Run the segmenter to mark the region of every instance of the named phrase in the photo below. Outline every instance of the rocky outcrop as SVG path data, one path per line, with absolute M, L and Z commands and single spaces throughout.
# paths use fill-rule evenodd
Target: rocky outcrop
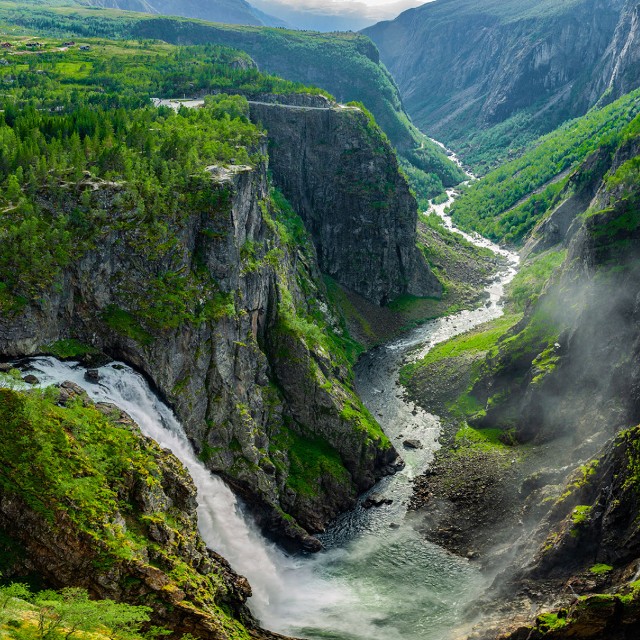
M 15 312 L 0 317 L 0 354 L 11 357 L 45 352 L 59 340 L 72 338 L 131 364 L 143 371 L 174 409 L 194 445 L 211 470 L 222 475 L 245 499 L 265 528 L 274 536 L 313 548 L 319 545 L 300 525 L 313 532 L 323 528 L 332 517 L 354 503 L 357 492 L 372 485 L 396 454 L 373 419 L 365 413 L 353 391 L 347 360 L 340 360 L 340 328 L 326 301 L 312 246 L 282 240 L 276 220 L 277 209 L 270 199 L 265 163 L 252 167 L 210 168 L 214 194 L 202 210 L 186 212 L 158 237 L 141 222 L 131 225 L 131 212 L 121 203 L 120 188 L 116 183 L 95 183 L 89 191 L 94 206 L 110 212 L 94 248 L 66 267 L 53 287 Z M 291 450 L 312 442 L 316 466 L 293 464 Z M 64 203 L 71 211 L 84 188 L 80 185 L 66 193 Z M 41 207 L 51 207 L 45 186 L 39 196 Z M 331 351 L 321 342 L 331 334 L 337 341 Z
M 275 182 L 302 217 L 314 241 L 320 269 L 345 287 L 382 306 L 403 294 L 418 296 L 441 295 L 442 287 L 427 265 L 416 245 L 417 204 L 399 170 L 394 152 L 379 130 L 359 108 L 339 105 L 317 106 L 317 99 L 301 106 L 299 95 L 294 104 L 272 104 L 265 101 L 252 101 L 250 105 L 252 119 L 266 128 L 269 142 L 270 167 Z
M 527 7 L 515 0 L 500 3 L 439 0 L 401 14 L 395 21 L 381 23 L 363 31 L 378 45 L 382 59 L 396 79 L 407 110 L 417 124 L 436 138 L 459 147 L 467 144 L 466 138 L 470 132 L 491 128 L 521 113 L 510 130 L 531 135 L 549 131 L 568 118 L 582 115 L 607 92 L 607 99 L 614 99 L 638 86 L 637 8 L 634 0 L 588 0 L 548 3 Z M 496 130 L 496 135 L 511 140 L 512 133 L 504 128 Z M 499 146 L 505 143 L 494 137 L 486 142 Z M 521 144 L 514 137 L 513 145 Z M 472 145 L 465 147 L 472 154 Z
M 638 506 L 638 446 L 640 442 L 640 428 L 634 427 L 619 434 L 605 449 L 604 453 L 580 467 L 570 476 L 559 497 L 552 502 L 547 514 L 535 528 L 520 539 L 513 556 L 523 561 L 512 575 L 508 571 L 506 581 L 499 579 L 497 584 L 501 597 L 508 600 L 516 593 L 516 599 L 533 601 L 539 613 L 533 617 L 511 615 L 494 627 L 486 628 L 472 636 L 473 640 L 556 640 L 589 638 L 593 640 L 633 640 L 640 631 L 640 595 L 637 580 L 639 570 L 640 539 L 637 526 Z
M 636 257 L 640 251 L 636 191 L 633 181 L 619 184 L 604 175 L 613 176 L 640 153 L 638 137 L 629 137 L 615 150 L 605 147 L 586 160 L 569 180 L 563 201 L 536 229 L 527 250 L 547 248 L 560 238 L 568 249 L 564 266 L 535 305 L 529 308 L 524 320 L 512 330 L 513 340 L 505 341 L 487 367 L 488 377 L 478 391 L 485 401 L 493 398 L 483 423 L 514 426 L 522 440 L 554 438 L 565 432 L 586 439 L 593 435 L 593 420 L 608 427 L 605 432 L 611 435 L 620 427 L 628 426 L 639 418 L 640 397 L 636 389 L 639 315 Z
M 413 166 L 431 175 L 431 179 L 451 188 L 466 179 L 466 175 L 447 155 L 445 151 L 413 126 L 405 111 L 396 85 L 390 73 L 380 62 L 378 50 L 368 37 L 352 33 L 323 33 L 269 29 L 244 29 L 222 25 L 172 20 L 164 17 L 132 21 L 129 35 L 132 39 L 145 38 L 161 39 L 176 45 L 201 44 L 217 44 L 245 51 L 255 60 L 261 70 L 295 82 L 316 86 L 328 91 L 340 102 L 358 101 L 364 103 L 400 154 Z
M 83 391 L 68 381 L 46 399 L 30 400 L 27 395 L 4 389 L 0 391 L 0 412 L 4 437 L 25 442 L 19 455 L 10 446 L 4 448 L 3 465 L 11 464 L 12 476 L 4 478 L 0 488 L 0 523 L 3 574 L 10 579 L 37 574 L 39 582 L 53 588 L 72 587 L 86 588 L 93 598 L 151 606 L 153 623 L 170 629 L 177 634 L 189 634 L 212 640 L 230 640 L 248 632 L 257 639 L 277 637 L 258 628 L 245 603 L 252 591 L 246 579 L 236 574 L 225 560 L 207 548 L 198 531 L 196 489 L 186 469 L 174 455 L 142 435 L 130 417 L 113 405 L 91 403 Z M 111 446 L 109 464 L 104 465 L 96 454 L 96 440 L 116 438 L 119 444 Z M 20 456 L 41 446 L 43 437 L 51 443 L 46 457 L 31 457 L 31 471 Z M 42 480 L 49 478 L 34 496 L 24 472 Z M 82 492 L 82 482 L 92 483 L 93 492 Z M 127 455 L 126 468 L 118 468 Z M 59 480 L 72 476 L 65 484 Z
M 611 169 L 613 149 L 606 147 L 602 147 L 589 157 L 582 164 L 569 178 L 567 183 L 558 198 L 559 204 L 542 219 L 531 232 L 521 252 L 523 257 L 544 251 L 560 244 L 568 245 L 578 227 L 574 222 L 578 216 L 587 209 L 601 186 L 601 182 L 606 173 Z
M 596 73 L 592 85 L 590 99 L 606 103 L 640 86 L 640 7 L 635 0 L 628 0 L 622 13 L 612 41 L 607 49 Z

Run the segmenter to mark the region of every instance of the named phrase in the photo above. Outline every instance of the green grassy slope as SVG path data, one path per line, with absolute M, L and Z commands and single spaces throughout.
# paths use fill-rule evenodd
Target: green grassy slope
M 625 135 L 625 129 L 640 111 L 640 89 L 601 109 L 594 109 L 584 116 L 574 120 L 538 140 L 534 146 L 520 157 L 499 167 L 469 186 L 452 207 L 452 217 L 461 227 L 476 231 L 497 241 L 519 244 L 554 203 L 557 196 L 566 182 L 565 172 L 570 172 L 597 148 L 615 144 L 620 137 Z

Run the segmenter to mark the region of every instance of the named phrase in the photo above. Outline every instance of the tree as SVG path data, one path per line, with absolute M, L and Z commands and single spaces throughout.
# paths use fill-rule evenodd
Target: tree
M 150 620 L 149 614 L 153 611 L 150 607 L 142 606 L 135 606 L 106 599 L 95 603 L 99 616 L 100 623 L 110 631 L 107 634 L 111 640 L 133 640 L 139 637 L 139 632 L 142 625 Z
M 22 190 L 19 181 L 15 175 L 11 175 L 8 180 L 6 190 L 6 197 L 8 201 L 17 204 L 22 196 Z
M 66 640 L 72 640 L 76 633 L 94 631 L 99 627 L 103 627 L 107 636 L 113 640 L 138 640 L 140 636 L 140 627 L 149 620 L 150 607 L 134 606 L 107 600 L 91 601 L 86 590 L 79 588 L 67 588 L 57 592 L 49 590 L 38 593 L 33 600 L 38 610 L 38 640 L 51 640 L 61 636 Z M 167 634 L 166 630 L 153 627 L 157 631 L 156 636 Z
M 13 583 L 7 586 L 0 587 L 0 607 L 5 610 L 13 598 L 27 600 L 31 595 L 28 585 L 20 583 Z

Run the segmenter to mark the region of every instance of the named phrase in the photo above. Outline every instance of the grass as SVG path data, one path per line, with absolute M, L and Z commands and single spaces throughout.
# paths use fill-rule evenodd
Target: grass
M 400 380 L 401 384 L 407 384 L 416 373 L 423 369 L 448 358 L 457 358 L 469 354 L 478 354 L 485 353 L 494 348 L 502 336 L 521 318 L 517 315 L 505 315 L 499 319 L 481 326 L 469 332 L 460 335 L 450 340 L 434 346 L 424 358 L 419 361 L 403 366 L 400 372 Z
M 608 573 L 612 571 L 614 568 L 610 565 L 599 563 L 590 567 L 589 572 L 594 575 L 603 575 Z
M 168 460 L 169 453 L 142 437 L 135 425 L 123 421 L 119 411 L 106 415 L 92 404 L 85 404 L 81 397 L 59 407 L 56 388 L 20 392 L 0 387 L 0 436 L 5 444 L 0 450 L 0 491 L 6 498 L 23 503 L 26 516 L 45 520 L 54 537 L 60 535 L 82 549 L 91 549 L 85 561 L 93 564 L 94 577 L 99 580 L 103 572 L 109 573 L 109 581 L 121 580 L 119 587 L 127 594 L 125 580 L 136 575 L 137 567 L 147 567 L 152 556 L 154 569 L 163 572 L 166 585 L 163 590 L 150 595 L 151 600 L 180 590 L 184 591 L 184 605 L 212 616 L 235 633 L 234 638 L 247 637 L 242 625 L 226 614 L 216 601 L 224 596 L 226 589 L 220 568 L 214 566 L 206 576 L 189 564 L 182 548 L 204 548 L 190 513 L 168 499 L 163 503 L 161 494 L 167 482 L 176 482 L 174 461 Z M 167 533 L 167 542 L 159 543 L 150 533 L 150 526 L 158 526 Z M 21 540 L 22 532 L 10 529 L 9 534 Z M 142 507 L 142 505 L 168 504 L 165 508 Z M 138 604 L 148 604 L 150 599 L 142 596 Z
M 455 436 L 455 445 L 478 451 L 483 451 L 487 452 L 492 451 L 504 452 L 508 450 L 512 452 L 513 444 L 508 444 L 504 441 L 509 439 L 508 435 L 501 429 L 483 428 L 485 429 L 477 429 L 464 424 L 458 431 Z
M 542 290 L 553 274 L 562 264 L 566 256 L 566 249 L 553 249 L 542 253 L 531 256 L 521 265 L 519 271 L 507 288 L 507 295 L 509 308 L 517 312 L 524 312 L 527 307 L 535 303 L 541 294 Z
M 133 314 L 114 305 L 109 305 L 104 311 L 102 317 L 103 321 L 113 330 L 119 334 L 127 337 L 145 346 L 150 345 L 154 340 L 153 336 L 144 329 Z
M 90 76 L 93 69 L 93 62 L 77 61 L 79 62 L 59 62 L 55 63 L 55 71 L 66 78 L 77 80 L 86 78 Z
M 297 493 L 309 497 L 316 498 L 322 494 L 322 485 L 327 476 L 331 478 L 329 486 L 333 483 L 344 484 L 350 481 L 349 475 L 343 464 L 339 455 L 326 441 L 318 437 L 301 435 L 283 425 L 280 432 L 274 442 L 280 450 L 288 451 L 289 471 L 286 484 Z
M 561 629 L 567 626 L 568 622 L 566 616 L 561 616 L 557 613 L 541 613 L 537 618 L 537 625 L 539 630 L 546 633 Z
M 580 530 L 586 526 L 590 521 L 592 506 L 588 505 L 578 505 L 572 510 L 571 517 L 572 527 L 569 534 L 573 537 L 578 537 L 580 534 Z
M 346 402 L 340 414 L 341 419 L 349 422 L 354 425 L 356 429 L 367 434 L 372 441 L 377 441 L 380 447 L 384 449 L 390 448 L 391 444 L 388 438 L 375 419 L 355 394 L 352 399 Z

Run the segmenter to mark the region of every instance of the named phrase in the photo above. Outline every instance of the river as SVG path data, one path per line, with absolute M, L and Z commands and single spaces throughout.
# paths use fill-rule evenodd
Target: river
M 392 504 L 367 510 L 360 506 L 339 518 L 332 528 L 321 537 L 326 549 L 316 555 L 288 556 L 261 536 L 228 487 L 206 469 L 196 457 L 182 427 L 169 408 L 159 400 L 142 376 L 125 365 L 116 362 L 101 368 L 99 385 L 86 382 L 82 366 L 45 357 L 31 359 L 29 366 L 44 386 L 70 380 L 85 388 L 93 400 L 112 402 L 128 412 L 147 435 L 171 450 L 188 467 L 198 489 L 198 526 L 207 545 L 224 556 L 238 572 L 248 576 L 254 593 L 248 604 L 266 628 L 307 639 L 362 640 L 443 640 L 468 603 L 483 591 L 487 581 L 470 562 L 452 555 L 423 539 L 413 526 L 413 516 L 405 511 L 413 477 L 425 471 L 438 445 L 439 419 L 404 400 L 397 371 L 406 359 L 422 356 L 434 345 L 501 315 L 503 288 L 514 275 L 518 257 L 481 238 L 465 236 L 472 241 L 506 257 L 508 266 L 487 288 L 488 297 L 485 306 L 426 323 L 400 339 L 365 353 L 356 366 L 356 384 L 361 397 L 403 455 L 407 465 L 402 472 L 382 480 L 374 490 L 393 500 Z M 402 449 L 402 440 L 415 437 L 423 444 L 423 449 Z M 451 230 L 456 230 L 444 212 L 448 202 L 433 208 Z

